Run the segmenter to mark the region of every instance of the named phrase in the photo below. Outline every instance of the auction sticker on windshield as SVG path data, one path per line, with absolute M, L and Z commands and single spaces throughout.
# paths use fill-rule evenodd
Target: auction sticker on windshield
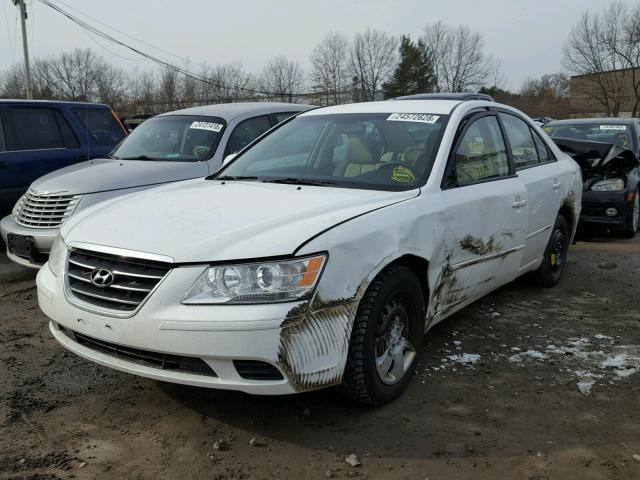
M 194 121 L 189 128 L 192 129 L 198 129 L 207 130 L 215 132 L 220 132 L 224 126 L 222 124 L 211 122 Z
M 623 131 L 627 129 L 626 125 L 600 125 L 600 130 L 619 130 Z
M 432 124 L 436 123 L 440 117 L 438 115 L 426 114 L 404 113 L 393 113 L 386 119 L 389 121 L 401 121 L 418 122 Z

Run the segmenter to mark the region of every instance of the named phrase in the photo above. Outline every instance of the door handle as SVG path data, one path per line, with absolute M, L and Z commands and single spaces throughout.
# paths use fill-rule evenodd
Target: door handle
M 562 185 L 557 179 L 554 179 L 554 183 L 552 184 L 552 188 L 555 190 L 559 189 Z
M 7 169 L 8 167 L 7 163 L 5 162 L 0 162 L 0 169 Z
M 517 209 L 517 208 L 521 208 L 527 205 L 527 203 L 528 203 L 526 199 L 518 201 L 514 201 L 512 204 L 512 208 Z
M 89 159 L 88 155 L 79 155 L 75 158 L 78 160 L 87 160 Z

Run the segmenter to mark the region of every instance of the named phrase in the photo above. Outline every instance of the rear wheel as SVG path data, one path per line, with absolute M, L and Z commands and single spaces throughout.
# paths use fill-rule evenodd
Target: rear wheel
M 425 304 L 421 285 L 414 273 L 405 267 L 391 266 L 382 271 L 370 285 L 359 305 L 353 327 L 348 357 L 342 384 L 339 389 L 345 395 L 357 401 L 373 405 L 382 405 L 397 397 L 405 389 L 411 378 L 417 356 L 421 350 L 424 334 Z
M 566 221 L 562 215 L 557 216 L 549 241 L 545 249 L 543 260 L 541 265 L 534 273 L 533 277 L 537 284 L 544 287 L 551 287 L 558 284 L 566 267 L 566 263 L 569 244 L 570 235 Z
M 633 204 L 629 210 L 626 218 L 625 227 L 622 232 L 623 235 L 628 238 L 633 238 L 638 230 L 638 226 L 640 218 L 640 197 L 639 199 L 640 192 L 635 192 Z

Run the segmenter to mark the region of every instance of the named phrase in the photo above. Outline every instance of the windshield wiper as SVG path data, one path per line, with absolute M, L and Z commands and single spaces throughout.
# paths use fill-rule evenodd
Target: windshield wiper
M 324 186 L 335 185 L 334 182 L 319 180 L 304 179 L 300 178 L 288 177 L 287 178 L 267 179 L 262 180 L 263 182 L 268 183 L 293 184 L 299 185 L 318 186 Z
M 256 180 L 259 178 L 256 176 L 231 176 L 225 175 L 220 177 L 210 178 L 214 180 L 231 181 L 254 180 Z
M 138 155 L 140 156 L 130 157 L 121 157 L 120 160 L 134 160 L 151 161 L 160 160 L 158 159 L 149 157 L 145 155 Z

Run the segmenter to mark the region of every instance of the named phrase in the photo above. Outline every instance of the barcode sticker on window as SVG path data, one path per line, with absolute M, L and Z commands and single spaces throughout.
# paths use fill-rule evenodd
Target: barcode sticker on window
M 198 129 L 207 130 L 215 132 L 219 132 L 223 129 L 223 125 L 218 123 L 208 122 L 195 121 L 190 125 L 189 129 Z
M 386 119 L 389 121 L 401 121 L 418 122 L 432 124 L 436 123 L 440 117 L 438 115 L 426 114 L 404 113 L 393 113 Z
M 627 126 L 625 125 L 600 125 L 600 130 L 618 130 L 625 131 L 627 128 Z

